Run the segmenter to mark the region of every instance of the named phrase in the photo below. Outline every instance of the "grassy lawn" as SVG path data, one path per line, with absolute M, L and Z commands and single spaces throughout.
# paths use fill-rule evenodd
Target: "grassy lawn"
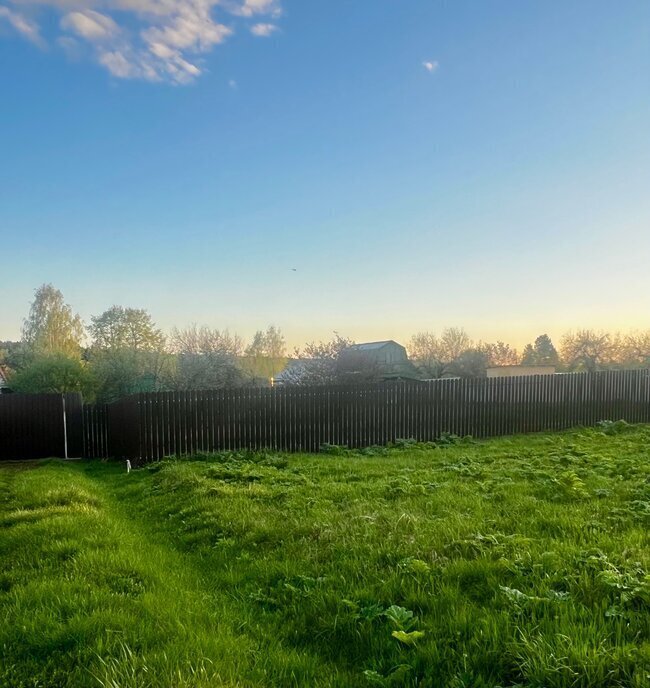
M 650 428 L 615 425 L 603 428 L 429 447 L 413 446 L 370 452 L 319 455 L 214 455 L 167 461 L 126 474 L 122 464 L 48 461 L 23 467 L 0 466 L 0 687 L 201 688 L 219 686 L 281 686 L 582 687 L 650 686 Z

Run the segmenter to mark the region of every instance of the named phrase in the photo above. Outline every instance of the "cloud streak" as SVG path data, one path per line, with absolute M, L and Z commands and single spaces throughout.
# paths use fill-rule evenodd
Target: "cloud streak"
M 252 25 L 250 29 L 252 34 L 258 37 L 267 37 L 279 29 L 276 25 L 269 23 L 257 23 Z
M 423 61 L 422 66 L 430 73 L 436 72 L 439 66 L 439 65 L 438 61 Z
M 109 17 L 92 10 L 85 11 L 74 11 L 64 16 L 60 23 L 63 30 L 67 30 L 89 41 L 99 41 L 108 40 L 119 33 L 119 29 L 116 23 Z
M 240 3 L 234 2 L 230 4 L 233 12 L 245 17 L 252 17 L 256 15 L 264 14 L 276 17 L 280 16 L 281 10 L 278 0 L 245 0 Z
M 0 22 L 4 21 L 9 23 L 15 31 L 28 40 L 38 46 L 43 46 L 44 43 L 40 33 L 38 25 L 23 15 L 12 10 L 5 6 L 0 6 Z
M 78 53 L 81 46 L 85 45 L 85 51 L 115 78 L 184 84 L 192 82 L 203 72 L 204 56 L 233 35 L 238 24 L 249 24 L 249 30 L 256 36 L 268 36 L 278 29 L 276 25 L 262 20 L 281 16 L 281 10 L 278 0 L 12 0 L 16 3 L 31 4 L 30 12 L 59 14 L 59 33 L 53 37 L 57 45 L 68 52 Z M 38 25 L 19 11 L 0 5 L 0 21 L 5 20 L 25 38 L 39 45 L 43 43 Z

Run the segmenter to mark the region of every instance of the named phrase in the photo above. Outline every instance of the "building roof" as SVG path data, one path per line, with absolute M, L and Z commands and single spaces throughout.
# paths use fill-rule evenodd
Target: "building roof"
M 385 341 L 372 342 L 356 344 L 349 346 L 346 350 L 357 351 L 365 351 L 376 350 L 382 348 L 387 345 L 393 344 L 402 348 L 402 346 L 393 340 L 383 340 Z
M 414 366 L 408 359 L 405 347 L 391 339 L 382 341 L 362 343 L 350 346 L 340 352 L 337 362 L 337 371 L 347 376 L 355 376 L 388 380 L 389 379 L 419 379 L 419 374 Z

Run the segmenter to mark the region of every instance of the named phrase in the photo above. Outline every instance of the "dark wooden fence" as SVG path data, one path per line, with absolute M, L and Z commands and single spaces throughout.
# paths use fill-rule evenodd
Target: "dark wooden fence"
M 83 408 L 83 456 L 86 458 L 106 458 L 112 456 L 108 441 L 107 404 L 101 404 L 99 405 L 85 405 Z M 118 428 L 115 433 L 119 437 Z
M 0 459 L 23 459 L 65 455 L 65 441 L 67 433 L 68 456 L 128 458 L 137 461 L 155 460 L 168 455 L 190 454 L 201 451 L 267 448 L 286 451 L 317 451 L 325 443 L 357 447 L 386 444 L 400 439 L 435 440 L 444 432 L 482 437 L 567 428 L 578 425 L 592 425 L 601 420 L 625 419 L 630 422 L 650 422 L 650 373 L 646 370 L 491 379 L 443 380 L 425 383 L 402 382 L 350 387 L 287 387 L 138 394 L 109 405 L 83 406 L 80 395 L 0 395 Z
M 212 391 L 168 392 L 141 394 L 126 398 L 94 413 L 106 418 L 105 429 L 99 445 L 88 443 L 94 456 L 106 455 L 137 460 L 155 460 L 167 455 L 189 454 L 201 451 L 267 448 L 286 451 L 317 451 L 325 443 L 357 447 L 386 444 L 402 437 L 431 442 L 445 432 L 482 437 L 567 428 L 578 425 L 592 425 L 604 419 L 625 419 L 630 422 L 650 422 L 650 374 L 644 370 L 491 379 L 443 380 L 425 383 L 402 382 L 350 387 L 280 387 L 272 389 L 235 389 Z
M 82 398 L 80 394 L 1 394 L 0 399 L 0 460 L 23 459 L 33 459 L 49 457 L 80 457 L 83 452 Z

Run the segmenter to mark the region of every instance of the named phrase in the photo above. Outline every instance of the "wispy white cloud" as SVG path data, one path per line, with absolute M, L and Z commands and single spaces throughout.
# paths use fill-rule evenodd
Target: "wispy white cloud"
M 101 41 L 108 40 L 119 34 L 119 27 L 112 18 L 92 10 L 86 10 L 84 11 L 73 11 L 64 16 L 61 22 L 62 29 L 67 30 L 89 41 Z
M 131 58 L 120 51 L 103 50 L 98 52 L 98 61 L 114 76 L 126 79 L 139 77 L 146 78 L 145 72 L 141 71 L 141 65 L 138 65 L 138 61 Z M 150 80 L 155 80 L 157 74 L 155 71 L 150 74 Z
M 233 35 L 237 23 L 247 22 L 250 17 L 258 20 L 249 28 L 256 36 L 267 36 L 277 29 L 276 25 L 259 20 L 265 17 L 275 18 L 281 15 L 279 0 L 11 0 L 15 3 L 31 4 L 43 13 L 47 10 L 58 13 L 60 33 L 54 37 L 56 44 L 69 54 L 80 55 L 82 43 L 87 46 L 86 51 L 114 77 L 122 79 L 142 79 L 150 81 L 166 81 L 179 84 L 190 83 L 202 73 L 203 56 Z M 36 43 L 41 42 L 38 24 L 4 6 L 0 6 L 0 20 L 5 19 L 22 35 Z
M 439 62 L 437 61 L 423 61 L 422 66 L 429 72 L 431 73 L 436 72 L 439 66 Z
M 12 26 L 14 30 L 33 43 L 39 46 L 43 46 L 44 42 L 40 34 L 39 28 L 37 24 L 22 14 L 12 10 L 5 6 L 0 6 L 0 21 L 4 20 Z
M 69 36 L 59 36 L 56 40 L 57 45 L 61 48 L 70 60 L 75 61 L 82 59 L 83 55 L 83 48 L 79 40 Z
M 281 10 L 278 0 L 245 0 L 242 2 L 235 2 L 229 3 L 232 12 L 241 16 L 250 17 L 260 14 L 270 15 L 276 17 L 280 16 Z
M 233 79 L 230 79 L 228 82 L 228 86 L 232 89 L 236 90 L 238 87 L 237 81 Z
M 277 25 L 269 23 L 257 23 L 251 26 L 250 30 L 253 35 L 260 37 L 268 37 L 273 33 L 278 30 Z

